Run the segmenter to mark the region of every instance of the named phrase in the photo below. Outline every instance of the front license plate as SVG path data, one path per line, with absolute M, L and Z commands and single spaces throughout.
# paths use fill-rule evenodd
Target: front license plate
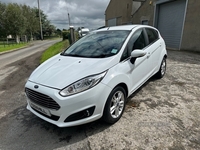
M 51 115 L 49 110 L 37 105 L 32 103 L 33 102 L 30 102 L 30 106 L 40 112 L 50 117 Z

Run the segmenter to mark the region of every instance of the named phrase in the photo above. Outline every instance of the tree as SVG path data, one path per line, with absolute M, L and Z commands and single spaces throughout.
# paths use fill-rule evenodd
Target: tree
M 40 31 L 39 24 L 39 20 L 36 16 L 35 9 L 28 7 L 30 6 L 23 5 L 22 8 L 24 17 L 26 18 L 26 34 L 32 39 L 34 34 L 38 34 L 39 29 Z
M 5 22 L 4 19 L 5 21 L 5 16 L 4 16 L 6 8 L 6 5 L 5 4 L 0 2 L 0 37 L 5 37 L 6 35 L 5 25 L 6 27 Z
M 16 3 L 7 3 L 9 4 L 1 3 L 0 1 L 0 37 L 6 37 L 7 35 L 11 35 L 16 37 L 18 43 L 19 41 L 19 36 L 26 35 L 30 37 L 31 38 L 34 36 L 39 36 L 40 32 L 39 16 L 38 12 L 38 8 L 31 8 L 30 6 L 24 5 L 19 5 Z M 47 18 L 47 14 L 46 16 L 42 10 L 41 11 L 41 19 L 42 23 L 43 33 L 49 36 L 56 32 L 56 27 L 50 24 L 50 22 Z
M 24 34 L 26 30 L 26 20 L 24 16 L 23 15 L 21 7 L 17 4 L 15 3 L 11 3 L 7 5 L 5 12 L 5 20 L 4 18 L 5 23 L 6 27 L 5 25 L 5 30 L 7 31 L 7 35 L 11 35 L 10 34 L 16 37 L 16 41 L 19 42 L 19 37 L 17 36 Z
M 46 31 L 48 36 L 50 36 L 54 33 L 56 33 L 56 27 L 55 26 L 50 24 L 49 26 L 48 26 Z
M 57 29 L 56 32 L 56 34 L 60 36 L 61 38 L 62 34 L 62 31 L 59 29 Z
M 41 19 L 42 27 L 43 35 L 46 35 L 51 36 L 53 32 L 54 33 L 56 32 L 56 28 L 53 24 L 52 26 L 50 22 L 47 18 L 47 14 L 46 16 L 42 10 L 40 10 L 41 15 Z M 37 8 L 33 8 L 35 9 L 36 16 L 38 19 L 39 21 L 39 12 Z

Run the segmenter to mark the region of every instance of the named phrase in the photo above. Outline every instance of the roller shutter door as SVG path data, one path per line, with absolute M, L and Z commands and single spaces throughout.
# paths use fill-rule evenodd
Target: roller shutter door
M 108 27 L 115 26 L 117 25 L 117 18 L 112 19 L 108 20 Z
M 165 41 L 168 48 L 179 49 L 180 49 L 181 39 L 183 26 L 184 24 L 185 10 L 186 4 L 186 0 L 178 0 L 176 1 L 169 2 L 167 3 L 159 4 L 158 8 L 158 13 L 157 27 Z

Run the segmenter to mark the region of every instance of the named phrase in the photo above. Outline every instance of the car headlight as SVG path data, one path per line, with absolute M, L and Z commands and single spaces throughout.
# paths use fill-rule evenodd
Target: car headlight
M 60 91 L 59 94 L 64 97 L 69 96 L 74 94 L 79 93 L 86 90 L 91 88 L 98 84 L 101 81 L 105 75 L 107 71 L 104 72 L 96 75 L 89 76 L 78 81 L 68 86 Z

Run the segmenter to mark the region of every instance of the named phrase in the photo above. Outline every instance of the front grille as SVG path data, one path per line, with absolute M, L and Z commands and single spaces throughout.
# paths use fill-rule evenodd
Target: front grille
M 25 91 L 28 98 L 33 102 L 39 105 L 47 108 L 56 110 L 60 109 L 60 106 L 50 97 L 46 95 L 35 91 L 27 88 L 26 87 Z

